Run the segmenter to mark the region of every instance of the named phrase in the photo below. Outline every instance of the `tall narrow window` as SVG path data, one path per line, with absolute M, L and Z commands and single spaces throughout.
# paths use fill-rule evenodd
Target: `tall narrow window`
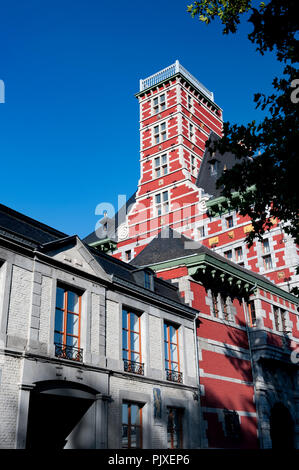
M 154 127 L 154 144 L 157 144 L 166 140 L 167 136 L 166 129 L 166 123 L 164 122 Z
M 229 260 L 232 260 L 232 250 L 227 250 L 229 251 L 224 252 L 224 257 Z
M 145 271 L 144 274 L 144 287 L 148 289 L 151 289 L 151 278 L 153 276 L 149 273 Z
M 165 110 L 166 106 L 165 98 L 165 94 L 163 94 L 159 96 L 161 97 L 155 97 L 153 100 L 153 113 L 156 114 Z
M 270 248 L 269 241 L 268 239 L 264 239 L 262 242 L 262 248 L 263 254 L 266 254 L 270 252 Z
M 55 350 L 55 354 L 57 357 L 79 361 L 82 361 L 82 349 L 80 349 L 80 333 L 81 311 L 81 295 L 65 287 L 58 286 L 56 292 L 56 300 L 55 323 L 54 336 Z
M 232 228 L 234 224 L 233 223 L 233 216 L 230 216 L 225 219 L 226 227 L 227 228 Z
M 271 255 L 267 255 L 263 257 L 263 261 L 264 267 L 265 270 L 269 270 L 272 269 L 273 266 L 272 261 Z
M 285 332 L 287 331 L 286 320 L 286 311 L 281 309 L 280 308 L 281 315 L 281 319 L 282 331 Z
M 196 173 L 196 166 L 195 157 L 193 156 L 191 156 L 191 171 L 192 175 L 195 175 Z
M 192 98 L 189 94 L 187 97 L 187 101 L 188 109 L 191 110 L 192 110 Z
M 155 158 L 154 161 L 154 177 L 157 178 L 165 175 L 168 173 L 168 169 L 167 154 L 164 154 L 160 156 Z
M 243 259 L 243 254 L 242 247 L 239 247 L 235 248 L 235 257 L 237 262 L 241 262 Z
M 168 191 L 165 191 L 161 193 L 155 195 L 155 202 L 157 214 L 159 216 L 168 213 L 169 211 Z
M 182 414 L 183 414 L 181 409 L 168 407 L 167 410 L 167 439 L 168 443 L 167 447 L 171 449 L 179 448 L 183 448 L 183 437 L 182 418 Z
M 189 123 L 189 136 L 190 140 L 192 140 L 194 133 L 194 128 L 193 124 Z
M 205 226 L 200 226 L 202 227 L 198 227 L 199 234 L 199 238 L 201 238 L 205 237 Z
M 277 307 L 273 307 L 274 319 L 274 323 L 276 331 L 280 331 L 280 327 L 279 314 L 279 309 Z
M 251 328 L 252 327 L 256 326 L 256 314 L 254 301 L 250 301 L 248 304 L 249 318 Z
M 122 448 L 142 448 L 142 406 L 139 404 L 127 402 L 122 402 Z
M 141 319 L 140 315 L 127 309 L 123 309 L 122 316 L 122 344 L 124 367 L 124 371 L 135 373 L 140 375 L 144 375 L 144 366 L 142 362 L 141 351 Z
M 227 299 L 221 295 L 220 300 L 221 298 L 221 304 L 223 316 L 223 317 L 227 322 L 229 319 L 229 315 L 228 310 Z
M 171 381 L 178 382 L 182 383 L 182 374 L 180 371 L 179 348 L 178 327 L 168 323 L 164 323 L 164 340 L 165 362 L 166 378 Z
M 219 313 L 218 304 L 217 295 L 212 292 L 212 307 L 213 315 L 216 319 L 217 318 L 219 317 Z

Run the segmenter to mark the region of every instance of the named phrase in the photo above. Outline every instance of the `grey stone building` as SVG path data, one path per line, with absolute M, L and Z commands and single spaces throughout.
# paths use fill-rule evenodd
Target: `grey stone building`
M 183 303 L 176 286 L 157 277 L 151 269 L 140 269 L 117 260 L 86 245 L 76 236 L 69 236 L 1 205 L 0 207 L 0 448 L 118 448 L 126 447 L 163 448 L 171 447 L 200 448 L 200 417 L 196 339 L 196 310 Z

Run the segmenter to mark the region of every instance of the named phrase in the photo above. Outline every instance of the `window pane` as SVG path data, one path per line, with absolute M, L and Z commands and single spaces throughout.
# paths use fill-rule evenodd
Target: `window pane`
M 130 324 L 131 322 L 130 329 L 134 331 L 139 332 L 139 316 L 137 314 L 133 313 L 131 313 L 131 317 Z
M 79 328 L 79 318 L 77 315 L 69 314 L 67 316 L 67 334 L 71 334 L 77 336 L 78 336 Z
M 158 167 L 160 164 L 160 157 L 156 157 L 158 158 L 155 158 L 155 167 Z
M 128 424 L 128 405 L 127 403 L 123 403 L 122 406 L 122 423 L 124 424 Z
M 63 342 L 63 335 L 59 333 L 56 333 L 55 331 L 54 338 L 54 343 L 57 344 L 62 344 Z
M 164 346 L 165 360 L 168 360 L 169 359 L 168 354 L 168 343 L 166 342 L 164 342 Z
M 123 349 L 128 349 L 128 335 L 127 331 L 123 330 L 122 333 L 122 339 Z
M 166 128 L 166 123 L 165 122 L 161 124 L 161 131 L 164 131 Z
M 159 132 L 159 126 L 155 126 L 154 129 L 154 134 L 158 134 Z
M 166 201 L 168 201 L 168 192 L 166 191 L 167 192 L 163 192 L 163 202 Z
M 162 94 L 160 97 L 160 101 L 161 103 L 165 102 L 165 94 Z
M 139 352 L 139 335 L 135 333 L 131 333 L 131 350 L 137 352 Z
M 161 159 L 162 157 L 162 164 L 165 164 L 167 161 L 167 155 L 165 154 L 163 155 L 162 155 Z
M 155 197 L 156 204 L 160 204 L 161 200 L 161 195 L 159 194 L 158 193 Z
M 138 405 L 131 405 L 131 424 L 134 425 L 139 425 L 140 423 L 139 416 L 140 418 L 140 409 Z
M 136 429 L 137 428 L 133 427 L 131 429 L 131 443 L 130 447 L 132 448 L 136 448 L 137 446 L 137 442 Z
M 177 346 L 173 344 L 171 344 L 171 361 L 175 361 L 176 362 L 178 361 L 177 350 Z
M 155 143 L 159 143 L 160 139 L 159 134 L 155 137 Z
M 124 448 L 128 448 L 128 427 L 127 425 L 123 425 L 122 428 L 122 447 Z
M 68 310 L 77 313 L 79 313 L 79 298 L 77 294 L 73 292 L 70 291 L 69 290 L 67 295 L 68 297 Z
M 165 141 L 166 139 L 166 133 L 165 131 L 162 135 L 162 141 Z
M 156 169 L 156 177 L 160 177 L 161 175 L 160 167 L 157 171 Z
M 76 337 L 70 336 L 67 335 L 66 338 L 66 345 L 69 346 L 74 347 L 78 347 L 78 339 Z
M 158 98 L 154 98 L 153 102 L 155 106 L 156 105 L 158 104 Z
M 127 319 L 127 312 L 128 311 L 124 310 L 122 312 L 122 324 L 123 328 L 128 328 Z
M 168 203 L 165 203 L 164 206 L 164 213 L 168 213 L 169 211 L 169 207 Z
M 56 309 L 55 318 L 55 331 L 59 331 L 62 332 L 63 330 L 63 311 Z
M 64 306 L 64 289 L 57 287 L 56 294 L 56 307 L 62 308 L 63 310 Z

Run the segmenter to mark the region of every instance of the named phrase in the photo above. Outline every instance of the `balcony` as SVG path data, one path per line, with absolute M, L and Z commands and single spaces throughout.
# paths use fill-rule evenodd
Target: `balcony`
M 166 379 L 169 381 L 180 383 L 183 383 L 183 375 L 181 372 L 175 371 L 169 369 L 165 369 L 166 371 Z
M 74 347 L 75 346 L 64 345 L 66 344 L 55 343 L 55 356 L 62 359 L 66 359 L 81 362 L 83 361 L 83 349 Z
M 124 371 L 129 372 L 140 375 L 144 375 L 144 364 L 138 362 L 125 359 L 124 360 Z

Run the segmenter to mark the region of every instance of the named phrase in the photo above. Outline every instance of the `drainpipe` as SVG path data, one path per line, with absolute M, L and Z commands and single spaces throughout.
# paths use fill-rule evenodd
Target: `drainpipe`
M 196 377 L 198 389 L 198 404 L 199 408 L 200 428 L 200 448 L 203 448 L 203 431 L 202 427 L 203 421 L 201 409 L 201 404 L 200 399 L 201 395 L 200 382 L 199 361 L 198 346 L 198 342 L 196 328 L 196 322 L 199 318 L 199 314 L 197 313 L 194 319 L 194 338 L 195 346 L 196 366 Z

